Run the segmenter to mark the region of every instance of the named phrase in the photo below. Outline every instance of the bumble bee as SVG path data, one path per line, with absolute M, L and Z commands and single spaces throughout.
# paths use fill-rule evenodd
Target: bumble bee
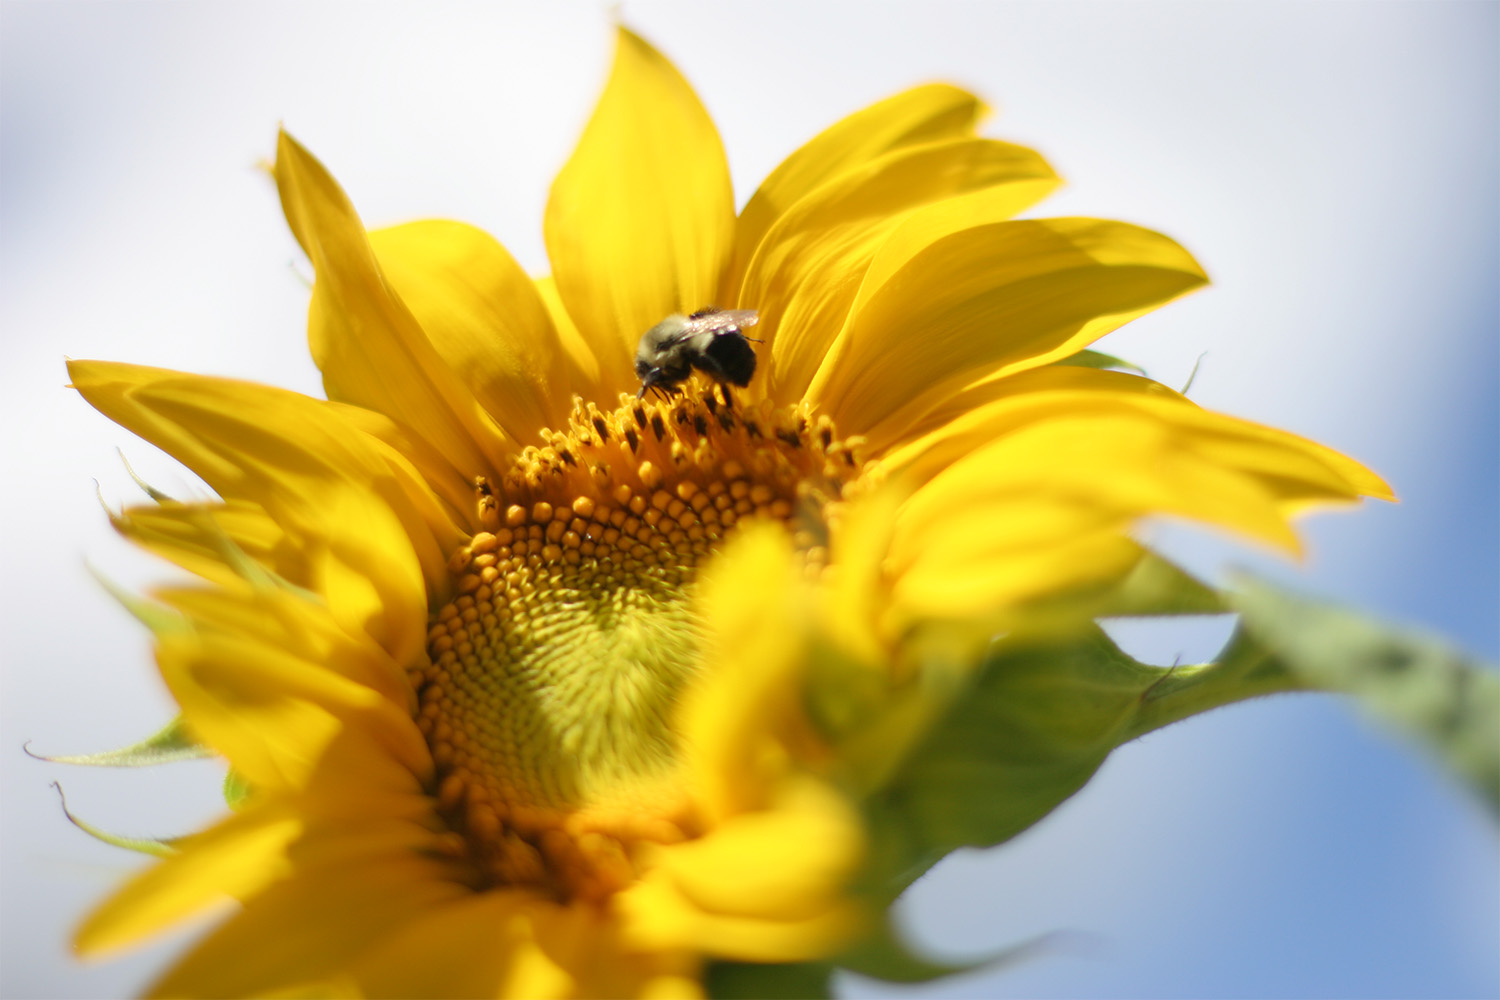
M 666 396 L 677 392 L 677 385 L 689 377 L 694 367 L 720 383 L 744 387 L 750 382 L 756 367 L 756 357 L 743 330 L 759 322 L 754 310 L 722 310 L 715 307 L 705 307 L 685 316 L 673 313 L 642 335 L 636 354 L 635 370 L 641 381 L 638 399 L 653 390 Z

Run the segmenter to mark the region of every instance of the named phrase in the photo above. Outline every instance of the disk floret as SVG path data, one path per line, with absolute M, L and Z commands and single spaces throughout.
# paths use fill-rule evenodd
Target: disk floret
M 458 596 L 432 615 L 428 640 L 429 665 L 413 678 L 418 694 L 418 722 L 435 756 L 438 804 L 485 878 L 500 883 L 542 886 L 564 896 L 600 897 L 628 885 L 633 874 L 632 847 L 642 842 L 670 843 L 696 834 L 699 825 L 680 787 L 673 719 L 675 702 L 698 668 L 702 631 L 693 603 L 698 568 L 742 521 L 761 517 L 786 523 L 811 573 L 827 564 L 828 524 L 864 470 L 856 442 L 839 441 L 831 421 L 763 403 L 737 406 L 726 391 L 694 386 L 667 401 L 622 397 L 612 411 L 576 399 L 567 429 L 542 432 L 543 444 L 524 449 L 497 483 L 475 480 L 479 531 L 451 555 L 449 566 Z

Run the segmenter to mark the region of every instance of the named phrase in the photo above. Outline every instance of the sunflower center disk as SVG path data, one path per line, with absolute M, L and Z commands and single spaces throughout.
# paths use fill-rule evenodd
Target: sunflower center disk
M 499 484 L 476 481 L 481 531 L 449 561 L 460 596 L 436 612 L 429 631 L 430 664 L 418 679 L 420 724 L 439 768 L 438 803 L 489 881 L 542 886 L 561 895 L 600 898 L 630 883 L 632 843 L 670 842 L 694 835 L 693 819 L 679 780 L 672 719 L 675 702 L 697 668 L 701 630 L 692 603 L 697 570 L 741 520 L 759 517 L 786 522 L 811 568 L 826 561 L 827 510 L 862 471 L 856 441 L 840 442 L 827 418 L 811 423 L 800 411 L 763 404 L 736 409 L 707 391 L 693 387 L 667 402 L 622 400 L 612 412 L 577 402 L 567 431 L 544 431 L 545 446 L 526 448 Z

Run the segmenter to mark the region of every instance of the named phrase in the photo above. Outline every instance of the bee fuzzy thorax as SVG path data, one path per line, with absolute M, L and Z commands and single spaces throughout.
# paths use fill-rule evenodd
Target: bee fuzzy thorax
M 635 367 L 641 386 L 637 399 L 652 390 L 664 395 L 674 394 L 679 384 L 688 378 L 693 370 L 702 371 L 718 383 L 743 387 L 748 385 L 756 370 L 756 355 L 744 330 L 758 322 L 758 314 L 752 310 L 722 310 L 707 306 L 688 315 L 671 314 L 643 334 L 637 349 Z

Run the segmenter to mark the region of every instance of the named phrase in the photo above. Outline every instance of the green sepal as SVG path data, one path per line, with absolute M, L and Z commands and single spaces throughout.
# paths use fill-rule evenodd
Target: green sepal
M 76 827 L 95 839 L 112 846 L 157 857 L 166 857 L 175 854 L 178 849 L 174 846 L 179 838 L 133 838 L 111 834 L 78 818 L 69 810 L 62 789 L 56 781 L 51 786 L 57 790 L 65 817 Z
M 177 503 L 174 498 L 155 488 L 140 477 L 135 471 L 126 458 L 123 450 L 117 448 L 117 453 L 128 475 L 134 482 L 150 499 L 159 504 Z
M 1220 614 L 1230 610 L 1219 592 L 1155 553 L 1147 552 L 1126 576 L 1110 588 L 1100 603 L 1099 617 Z
M 185 760 L 208 758 L 216 755 L 213 750 L 196 742 L 187 731 L 180 715 L 153 735 L 135 744 L 114 750 L 84 755 L 47 756 L 31 754 L 39 759 L 54 763 L 103 767 L 144 767 Z
M 833 967 L 831 963 L 815 962 L 770 964 L 724 961 L 713 961 L 706 966 L 704 978 L 707 995 L 716 1000 L 764 1000 L 768 998 L 798 998 L 802 1000 L 825 1000 L 832 997 L 831 982 Z
M 1086 349 L 1055 362 L 1058 366 L 1072 366 L 1099 369 L 1116 369 L 1143 376 L 1147 374 L 1144 369 L 1120 358 L 1102 352 Z
M 1207 709 L 1262 694 L 1307 686 L 1239 635 L 1215 664 L 1164 669 L 1139 663 L 1121 651 L 1100 628 L 1092 624 L 1067 635 L 1015 635 L 995 643 L 969 684 L 882 789 L 868 798 L 866 808 L 873 839 L 866 892 L 892 896 L 955 847 L 991 847 L 1030 827 L 1084 785 L 1117 745 L 1156 728 Z
M 101 586 L 134 617 L 156 635 L 187 631 L 192 627 L 183 616 L 163 606 L 144 600 L 121 587 L 90 566 L 89 571 Z
M 1045 935 L 996 951 L 976 960 L 958 963 L 939 962 L 923 958 L 915 954 L 891 921 L 888 910 L 885 918 L 875 930 L 836 959 L 839 967 L 861 975 L 890 982 L 909 983 L 927 982 L 946 977 L 1007 966 L 1032 958 L 1048 948 L 1058 936 Z
M 1245 631 L 1310 686 L 1351 695 L 1367 712 L 1429 747 L 1477 791 L 1490 810 L 1500 816 L 1500 673 L 1459 652 L 1444 640 L 1409 630 L 1395 629 L 1353 612 L 1292 595 L 1261 581 L 1243 576 L 1237 578 L 1230 600 L 1240 612 Z
M 237 811 L 243 808 L 252 793 L 253 789 L 246 779 L 237 771 L 232 768 L 227 773 L 224 779 L 222 791 L 227 805 L 232 809 Z

